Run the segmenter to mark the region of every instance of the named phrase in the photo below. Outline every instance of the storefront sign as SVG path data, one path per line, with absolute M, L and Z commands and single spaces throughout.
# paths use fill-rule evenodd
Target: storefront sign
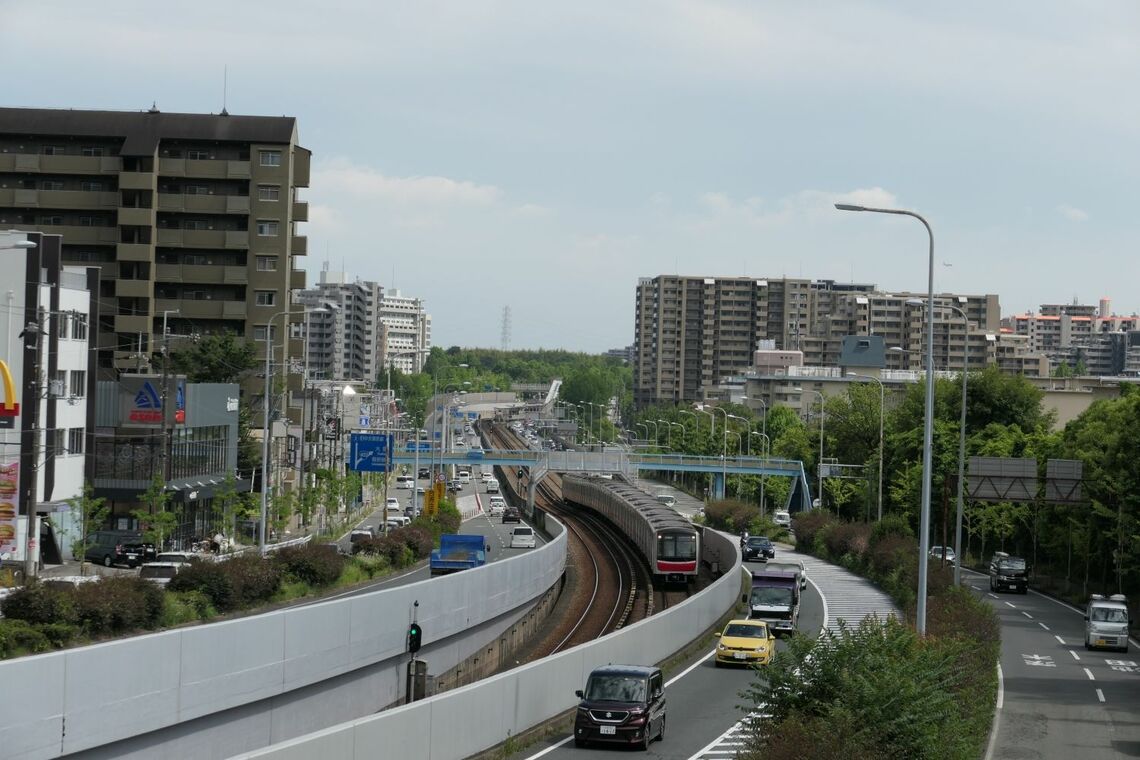
M 19 479 L 19 461 L 0 461 L 0 554 L 15 554 L 17 549 L 17 534 Z

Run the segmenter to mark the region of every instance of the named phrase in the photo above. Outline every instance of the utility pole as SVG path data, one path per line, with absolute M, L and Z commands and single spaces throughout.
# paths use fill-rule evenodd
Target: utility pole
M 161 396 L 161 411 L 162 415 L 161 432 L 161 452 L 160 456 L 161 466 L 160 472 L 165 484 L 170 478 L 170 465 L 169 460 L 170 446 L 170 431 L 169 424 L 172 419 L 168 405 L 169 391 L 168 387 L 169 381 L 169 349 L 168 342 L 169 338 L 168 319 L 168 314 L 178 314 L 179 310 L 163 310 L 163 327 L 161 347 L 162 365 Z
M 27 323 L 20 335 L 25 345 L 24 396 L 27 412 L 24 419 L 28 421 L 21 429 L 21 480 L 27 519 L 24 546 L 24 571 L 25 585 L 37 575 L 38 565 L 34 556 L 38 538 L 36 510 L 40 444 L 40 377 L 42 352 L 38 340 L 44 332 L 42 326 L 42 308 L 38 306 L 39 294 L 38 280 L 30 285 L 35 288 L 35 321 Z

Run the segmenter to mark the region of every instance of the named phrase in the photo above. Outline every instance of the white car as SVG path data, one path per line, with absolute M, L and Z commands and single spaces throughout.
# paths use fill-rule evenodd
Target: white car
M 483 471 L 481 474 L 481 481 L 485 484 L 494 478 L 492 471 Z
M 786 527 L 790 527 L 791 521 L 790 513 L 785 510 L 776 510 L 773 514 L 773 521 L 777 526 Z
M 385 505 L 388 510 L 394 507 L 399 510 L 400 506 L 399 498 L 394 497 L 388 497 L 386 500 Z
M 497 496 L 491 496 L 488 505 L 488 511 L 491 516 L 501 516 L 504 512 L 506 508 L 506 502 L 504 497 L 495 495 Z
M 536 547 L 536 539 L 533 528 L 526 526 L 520 526 L 514 528 L 511 535 L 510 548 L 528 548 L 532 549 Z
M 486 489 L 487 493 L 492 494 L 499 492 L 499 482 L 493 478 L 486 481 Z
M 188 567 L 188 564 L 184 564 L 180 562 L 152 562 L 141 566 L 139 573 L 139 578 L 150 582 L 163 589 L 183 568 Z

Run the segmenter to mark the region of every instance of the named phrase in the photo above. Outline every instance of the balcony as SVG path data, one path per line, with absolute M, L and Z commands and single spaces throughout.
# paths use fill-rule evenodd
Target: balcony
M 230 213 L 249 214 L 249 196 L 200 194 L 159 193 L 159 209 L 163 211 L 220 214 Z
M 307 255 L 308 251 L 307 237 L 305 236 L 293 235 L 291 243 L 291 251 L 292 255 L 299 256 Z
M 249 248 L 249 232 L 242 230 L 236 231 L 226 231 L 225 236 L 225 248 L 230 249 L 245 249 Z
M 114 330 L 118 333 L 140 333 L 149 334 L 151 329 L 151 317 L 144 315 L 114 315 Z
M 152 172 L 121 172 L 119 178 L 119 186 L 120 190 L 130 190 L 153 191 L 157 185 L 157 175 Z
M 152 295 L 152 283 L 148 280 L 130 280 L 120 279 L 115 281 L 115 295 L 119 297 L 142 298 L 150 299 Z
M 102 209 L 113 210 L 118 204 L 118 194 L 113 192 L 83 191 L 59 191 L 0 188 L 0 207 L 37 208 L 45 208 L 67 210 L 93 210 Z
M 176 177 L 206 178 L 223 179 L 248 179 L 250 175 L 250 165 L 248 161 L 239 161 L 207 159 L 160 158 L 159 171 L 163 176 Z
M 87 156 L 51 156 L 36 154 L 10 153 L 0 155 L 0 172 L 20 172 L 62 174 L 113 174 L 121 171 L 121 159 L 116 156 L 95 157 Z
M 293 185 L 300 187 L 308 187 L 310 182 L 311 155 L 311 151 L 296 145 L 293 152 Z
M 118 210 L 118 224 L 121 226 L 130 226 L 153 227 L 156 220 L 156 213 L 154 209 L 146 208 L 123 207 Z
M 159 246 L 197 248 L 204 249 L 239 248 L 243 249 L 248 247 L 248 232 L 238 230 L 202 230 L 158 229 L 157 234 Z
M 118 227 L 107 227 L 78 226 L 64 225 L 21 225 L 27 229 L 36 230 L 49 234 L 59 234 L 63 236 L 63 243 L 71 245 L 111 245 L 117 243 L 118 233 Z
M 290 289 L 304 289 L 306 286 L 306 272 L 303 270 L 291 270 L 289 284 Z
M 152 261 L 154 257 L 154 249 L 152 245 L 141 243 L 118 243 L 116 249 L 116 257 L 118 261 L 140 261 L 145 262 Z
M 292 204 L 292 221 L 296 222 L 309 220 L 309 203 L 302 201 L 294 201 Z

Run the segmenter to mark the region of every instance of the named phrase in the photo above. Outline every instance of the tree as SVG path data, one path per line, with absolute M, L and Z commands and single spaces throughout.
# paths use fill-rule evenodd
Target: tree
M 85 555 L 88 546 L 89 536 L 102 525 L 110 511 L 110 506 L 106 504 L 106 499 L 94 496 L 94 487 L 89 483 L 85 483 L 81 495 L 68 500 L 74 515 L 78 518 L 71 544 L 72 557 L 78 557 L 80 561 L 80 575 L 85 575 L 86 562 Z
M 168 510 L 171 498 L 161 474 L 155 474 L 148 489 L 137 497 L 149 508 L 133 510 L 132 514 L 138 521 L 143 534 L 144 540 L 155 545 L 158 551 L 164 550 L 166 541 L 172 534 L 177 525 L 177 515 Z
M 185 375 L 189 383 L 230 383 L 239 382 L 245 374 L 257 365 L 255 345 L 251 342 L 237 336 L 232 332 L 201 336 L 188 345 L 171 351 L 171 372 Z

